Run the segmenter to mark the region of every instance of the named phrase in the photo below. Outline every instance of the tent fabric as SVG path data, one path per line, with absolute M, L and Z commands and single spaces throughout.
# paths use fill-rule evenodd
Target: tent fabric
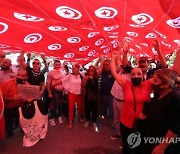
M 91 0 L 48 0 L 44 1 L 40 0 L 0 0 L 0 49 L 14 51 L 20 49 L 27 52 L 44 53 L 48 56 L 58 57 L 63 60 L 74 61 L 81 63 L 86 63 L 104 54 L 110 55 L 111 51 L 117 48 L 122 39 L 126 39 L 130 45 L 130 51 L 129 53 L 137 57 L 142 56 L 153 57 L 158 54 L 152 48 L 152 44 L 155 39 L 161 43 L 162 50 L 164 55 L 172 53 L 173 50 L 177 48 L 180 43 L 180 0 L 149 0 L 151 1 L 143 0 Z

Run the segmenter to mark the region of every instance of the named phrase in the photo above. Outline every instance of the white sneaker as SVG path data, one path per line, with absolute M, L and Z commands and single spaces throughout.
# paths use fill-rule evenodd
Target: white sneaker
M 60 124 L 63 124 L 63 121 L 62 117 L 58 117 L 58 120 Z
M 93 127 L 96 132 L 99 132 L 98 128 L 96 123 L 93 123 Z
M 56 124 L 54 119 L 50 119 L 49 122 L 51 126 L 55 126 Z
M 88 127 L 89 123 L 89 121 L 86 121 L 84 125 L 85 128 Z

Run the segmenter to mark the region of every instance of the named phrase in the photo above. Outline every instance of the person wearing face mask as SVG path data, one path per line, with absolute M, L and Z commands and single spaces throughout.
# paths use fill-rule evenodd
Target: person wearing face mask
M 28 100 L 23 100 L 19 94 L 18 93 L 18 84 L 30 84 L 27 81 L 27 72 L 24 70 L 19 70 L 16 78 L 10 79 L 6 81 L 2 87 L 2 91 L 4 102 L 4 113 L 5 123 L 6 133 L 7 137 L 11 137 L 13 134 L 13 118 L 19 119 L 18 109 L 25 101 L 27 101 Z
M 176 88 L 175 89 L 176 73 L 171 70 L 165 68 L 163 69 L 157 70 L 154 75 L 153 80 L 152 89 L 156 92 L 158 93 L 150 102 L 146 111 L 143 111 L 144 117 L 146 117 L 147 123 L 146 133 L 146 137 L 163 138 L 164 138 L 164 142 L 162 143 L 148 143 L 144 145 L 143 153 L 148 154 L 152 153 L 153 154 L 163 154 L 180 153 L 180 142 L 175 143 L 167 141 L 171 139 L 171 141 L 177 137 L 180 137 L 180 90 Z
M 132 151 L 127 142 L 127 138 L 132 132 L 133 134 L 133 128 L 135 120 L 135 119 L 139 119 L 142 114 L 142 113 L 144 102 L 149 102 L 150 100 L 151 88 L 152 80 L 148 80 L 144 82 L 143 81 L 143 73 L 141 68 L 133 68 L 130 75 L 131 75 L 131 80 L 129 81 L 122 76 L 118 75 L 116 71 L 115 61 L 117 56 L 117 51 L 114 51 L 112 55 L 111 70 L 113 76 L 118 83 L 118 84 L 122 86 L 124 93 L 124 103 L 122 107 L 121 115 L 120 120 L 120 129 L 122 138 L 123 146 L 123 154 L 130 154 Z M 140 122 L 139 125 L 137 129 L 138 131 L 143 132 L 142 127 L 144 126 Z M 138 148 L 135 152 L 140 153 L 141 149 L 142 148 Z

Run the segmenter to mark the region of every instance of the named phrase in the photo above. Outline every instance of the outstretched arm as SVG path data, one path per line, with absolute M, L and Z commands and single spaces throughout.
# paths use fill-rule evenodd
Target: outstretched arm
M 103 56 L 101 56 L 99 60 L 100 64 L 100 66 L 97 71 L 98 78 L 100 76 L 103 70 Z
M 43 68 L 42 72 L 44 75 L 47 71 L 48 73 L 48 65 L 46 61 L 45 56 L 44 54 L 41 54 L 41 58 L 42 58 L 44 64 L 44 68 Z
M 159 42 L 156 40 L 155 39 L 155 43 L 153 45 L 154 49 L 156 50 L 159 57 L 160 65 L 161 63 L 162 68 L 166 68 L 167 66 L 165 58 L 162 53 L 162 51 L 161 51 Z
M 123 57 L 122 62 L 122 66 L 124 69 L 127 65 L 127 54 L 129 49 L 129 45 L 124 39 L 121 46 L 123 50 Z
M 117 57 L 117 51 L 114 51 L 112 54 L 111 68 L 111 72 L 113 76 L 118 83 L 119 84 L 122 86 L 124 86 L 124 85 L 126 81 L 126 79 L 121 76 L 118 74 L 117 74 L 116 70 L 116 66 L 115 61 Z
M 27 63 L 25 63 L 24 58 L 24 51 L 22 49 L 19 57 L 20 66 L 24 69 L 28 68 L 27 67 Z

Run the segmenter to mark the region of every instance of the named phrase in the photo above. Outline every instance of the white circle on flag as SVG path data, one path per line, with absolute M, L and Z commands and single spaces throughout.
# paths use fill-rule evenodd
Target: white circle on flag
M 66 58 L 73 58 L 74 57 L 74 53 L 67 53 L 63 56 Z
M 26 14 L 23 14 L 15 12 L 14 15 L 17 19 L 24 20 L 24 21 L 37 22 L 42 21 L 45 19 L 38 17 Z
M 110 51 L 110 47 L 107 48 L 103 50 L 104 53 L 108 53 Z
M 134 37 L 138 37 L 138 33 L 134 32 L 127 32 L 127 34 Z
M 98 32 L 91 32 L 88 34 L 88 38 L 91 38 L 97 35 L 98 34 L 100 33 Z
M 180 28 L 180 17 L 173 19 L 166 20 L 168 21 L 166 23 L 170 26 L 174 28 Z
M 48 46 L 48 49 L 51 50 L 57 50 L 61 49 L 61 45 L 59 44 L 52 44 Z
M 117 29 L 119 26 L 120 25 L 116 25 L 112 26 L 104 27 L 104 30 L 109 32 L 110 31 Z
M 152 21 L 153 23 L 153 19 L 149 14 L 143 13 L 139 13 L 141 14 L 134 15 L 130 18 L 138 25 L 147 25 L 151 23 Z
M 113 44 L 113 48 L 117 48 L 119 45 L 119 41 L 118 40 L 114 40 L 110 42 Z
M 88 46 L 83 46 L 79 48 L 79 51 L 85 51 L 90 47 Z
M 7 31 L 8 27 L 8 25 L 6 23 L 0 22 L 0 26 L 1 24 L 3 28 L 1 30 L 1 25 L 0 28 L 0 34 L 1 34 Z
M 94 50 L 93 50 L 89 52 L 88 55 L 89 57 L 95 55 L 96 51 Z
M 95 15 L 100 18 L 114 18 L 118 13 L 118 12 L 115 8 L 109 7 L 102 7 L 100 8 L 95 11 Z
M 58 26 L 52 26 L 48 27 L 49 30 L 54 31 L 66 31 L 68 29 L 66 27 Z
M 58 6 L 60 7 L 56 8 L 56 13 L 60 16 L 64 18 L 71 19 L 76 19 L 74 20 L 81 18 L 82 16 L 82 14 L 77 10 L 67 6 Z
M 78 37 L 69 37 L 67 40 L 67 42 L 71 43 L 75 44 L 73 43 L 78 43 L 82 40 Z
M 97 46 L 101 45 L 104 41 L 104 39 L 102 38 L 98 40 L 95 42 L 96 47 Z
M 153 33 L 149 33 L 144 37 L 147 38 L 156 38 L 156 35 Z
M 24 38 L 24 42 L 27 43 L 35 43 L 41 40 L 42 39 L 42 35 L 38 33 L 33 33 L 28 35 Z

